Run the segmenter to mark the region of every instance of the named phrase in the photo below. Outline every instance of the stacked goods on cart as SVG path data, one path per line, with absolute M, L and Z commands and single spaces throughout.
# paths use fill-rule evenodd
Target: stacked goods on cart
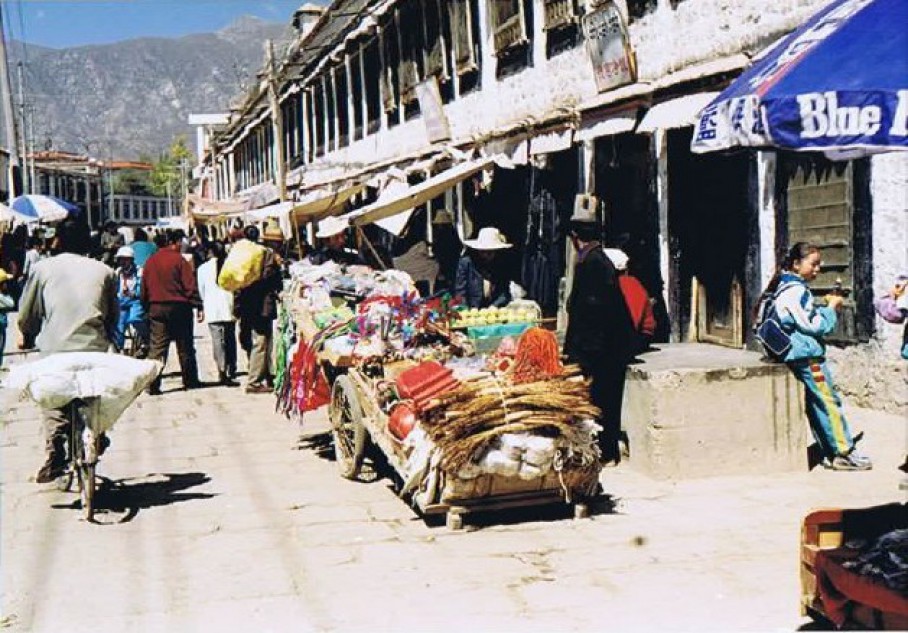
M 600 453 L 595 439 L 600 428 L 594 421 L 601 413 L 589 400 L 589 386 L 576 366 L 562 367 L 554 334 L 535 327 L 524 334 L 514 348 L 508 371 L 480 371 L 474 376 L 458 380 L 439 363 L 424 363 L 397 375 L 389 398 L 387 380 L 382 387 L 379 406 L 389 413 L 388 430 L 400 442 L 408 461 L 404 488 L 422 506 L 461 492 L 463 482 L 491 475 L 513 480 L 536 481 L 555 476 L 566 499 L 592 496 L 598 483 Z M 425 393 L 436 394 L 427 400 Z
M 471 308 L 461 308 L 456 311 L 452 323 L 452 327 L 464 330 L 480 352 L 487 353 L 495 349 L 503 338 L 519 336 L 532 327 L 541 324 L 541 308 L 534 302 L 526 300 L 517 300 L 503 307 Z

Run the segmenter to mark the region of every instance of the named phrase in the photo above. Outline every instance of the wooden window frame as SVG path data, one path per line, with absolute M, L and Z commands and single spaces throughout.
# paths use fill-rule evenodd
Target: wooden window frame
M 850 232 L 848 239 L 849 264 L 852 286 L 844 307 L 835 331 L 824 339 L 829 343 L 844 346 L 868 342 L 874 333 L 875 325 L 873 301 L 872 199 L 870 191 L 871 168 L 869 159 L 850 160 L 846 168 L 848 174 L 846 200 Z M 812 161 L 822 169 L 841 168 L 841 163 L 834 164 L 817 154 L 800 154 L 780 152 L 777 160 L 776 189 L 776 250 L 777 262 L 782 260 L 793 239 L 790 225 L 791 213 L 789 206 L 789 181 L 796 167 L 807 161 Z M 828 289 L 823 287 L 815 287 L 815 296 L 822 297 Z
M 451 49 L 454 72 L 459 76 L 479 70 L 479 56 L 476 50 L 476 43 L 478 39 L 474 30 L 474 15 L 473 0 L 447 0 L 448 23 L 451 42 Z M 457 34 L 462 30 L 464 31 L 462 35 Z
M 521 0 L 487 0 L 493 46 L 493 55 L 502 56 L 517 48 L 521 47 L 530 43 L 528 23 L 525 2 Z M 516 11 L 506 14 L 500 9 L 507 5 L 509 9 L 512 4 L 516 6 Z

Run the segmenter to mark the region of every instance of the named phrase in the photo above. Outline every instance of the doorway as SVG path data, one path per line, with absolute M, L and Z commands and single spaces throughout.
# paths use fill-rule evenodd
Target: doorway
M 690 151 L 692 128 L 668 131 L 669 234 L 673 281 L 671 291 L 675 340 L 712 343 L 739 348 L 744 344 L 744 319 L 746 265 L 751 234 L 748 185 L 749 181 L 750 157 L 746 152 L 728 155 L 694 154 Z
M 664 286 L 660 266 L 658 208 L 654 191 L 655 168 L 652 157 L 649 135 L 627 133 L 598 139 L 595 143 L 595 192 L 601 201 L 604 209 L 606 246 L 622 249 L 629 257 L 628 272 L 640 281 L 653 301 L 656 323 L 655 342 L 668 342 L 670 327 L 669 315 L 663 293 Z

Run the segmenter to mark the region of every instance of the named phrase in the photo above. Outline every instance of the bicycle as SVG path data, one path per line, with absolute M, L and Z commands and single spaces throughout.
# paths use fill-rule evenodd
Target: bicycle
M 93 403 L 89 400 L 76 399 L 66 405 L 69 428 L 66 460 L 67 458 L 66 472 L 57 480 L 59 489 L 65 492 L 71 491 L 74 480 L 76 481 L 84 518 L 91 523 L 94 518 L 94 501 L 96 489 L 96 468 L 101 447 L 101 434 L 96 434 L 88 423 L 89 412 Z
M 122 354 L 134 358 L 142 359 L 146 358 L 148 351 L 148 342 L 140 333 L 134 322 L 129 322 L 125 328 L 122 347 L 118 351 Z

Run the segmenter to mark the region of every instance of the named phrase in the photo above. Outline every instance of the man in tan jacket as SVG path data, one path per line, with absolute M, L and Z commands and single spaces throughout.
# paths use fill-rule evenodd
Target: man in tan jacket
M 57 229 L 53 250 L 54 256 L 36 263 L 20 299 L 18 324 L 24 340 L 35 340 L 37 348 L 44 354 L 91 351 L 108 351 L 119 314 L 116 292 L 116 280 L 113 270 L 100 262 L 86 257 L 89 241 L 84 227 L 74 221 L 67 221 Z M 69 419 L 66 409 L 45 412 L 46 461 L 36 476 L 37 483 L 49 483 L 62 474 L 65 466 L 65 451 Z

